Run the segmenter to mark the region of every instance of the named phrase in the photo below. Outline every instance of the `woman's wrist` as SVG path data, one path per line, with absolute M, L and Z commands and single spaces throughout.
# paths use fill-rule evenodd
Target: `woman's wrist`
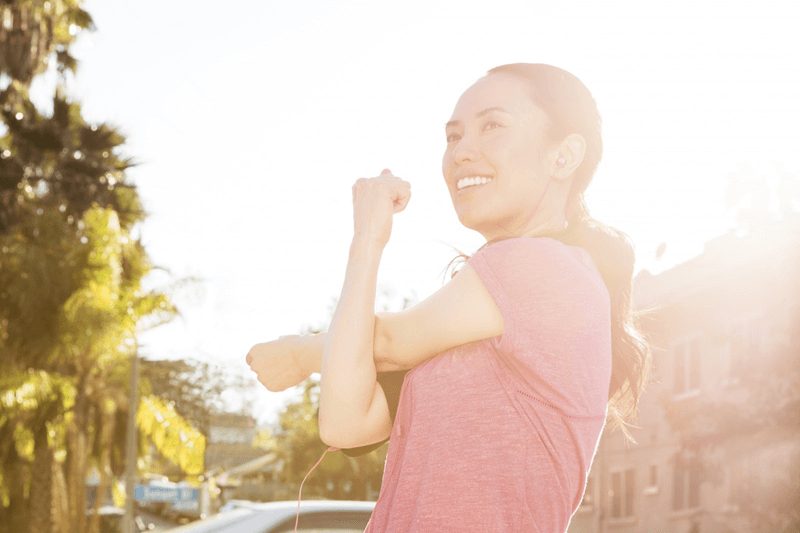
M 299 348 L 295 353 L 296 363 L 309 374 L 321 372 L 321 366 L 322 356 L 326 333 L 320 333 L 316 334 L 310 334 L 299 336 Z

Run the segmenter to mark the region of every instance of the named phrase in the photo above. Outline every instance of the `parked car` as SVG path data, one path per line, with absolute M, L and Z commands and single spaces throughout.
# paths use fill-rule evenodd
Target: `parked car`
M 298 506 L 297 501 L 282 501 L 280 502 L 256 503 L 245 506 L 240 506 L 230 511 L 220 513 L 207 519 L 171 529 L 169 533 L 288 533 L 294 531 Z M 368 523 L 376 502 L 322 500 L 324 501 L 301 501 L 298 532 L 312 533 L 363 533 Z
M 242 508 L 248 508 L 259 505 L 259 502 L 255 502 L 247 500 L 234 499 L 227 502 L 219 509 L 219 513 L 223 513 L 231 511 L 235 509 Z
M 112 506 L 104 506 L 99 508 L 98 513 L 100 517 L 100 533 L 122 533 L 122 524 L 125 513 L 124 509 Z M 140 516 L 135 516 L 134 521 L 134 530 L 141 533 L 154 529 L 154 524 L 145 522 Z M 92 516 L 94 510 L 90 508 L 87 512 L 87 518 Z

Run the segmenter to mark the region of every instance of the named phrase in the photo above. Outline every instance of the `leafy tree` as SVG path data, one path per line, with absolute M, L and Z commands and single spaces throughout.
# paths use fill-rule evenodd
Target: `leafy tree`
M 319 382 L 311 378 L 303 383 L 301 399 L 287 404 L 279 417 L 279 431 L 261 435 L 262 440 L 273 446 L 283 466 L 280 476 L 280 481 L 292 488 L 287 497 L 295 497 L 302 481 L 328 448 L 320 439 L 317 420 L 319 403 Z M 361 457 L 349 457 L 340 452 L 328 452 L 317 468 L 308 476 L 303 487 L 303 497 L 322 497 L 334 499 L 367 499 L 367 482 L 375 489 L 380 486 L 387 449 L 386 445 Z
M 67 49 L 81 29 L 92 28 L 92 19 L 80 6 L 80 0 L 5 0 L 0 3 L 0 14 L 5 22 L 0 30 L 0 117 L 3 123 L 0 133 L 0 430 L 0 532 L 98 531 L 97 514 L 87 525 L 85 515 L 85 483 L 88 466 L 95 463 L 100 473 L 99 493 L 104 495 L 111 471 L 120 473 L 124 451 L 124 415 L 129 409 L 127 394 L 129 362 L 136 353 L 136 336 L 145 318 L 153 325 L 170 319 L 176 312 L 167 295 L 158 291 L 142 292 L 141 281 L 151 267 L 141 243 L 131 239 L 131 230 L 144 216 L 135 188 L 126 181 L 125 172 L 132 163 L 118 153 L 125 139 L 108 124 L 89 124 L 82 118 L 80 106 L 64 96 L 63 79 L 53 98 L 53 113 L 44 116 L 29 99 L 28 86 L 35 75 L 44 71 L 53 56 L 63 77 L 77 66 Z M 202 468 L 203 439 L 170 407 L 157 399 L 144 398 L 139 428 L 160 447 L 163 454 L 192 472 Z M 67 514 L 54 522 L 48 510 L 54 507 Z M 51 490 L 55 482 L 63 490 Z
M 81 6 L 81 0 L 1 0 L 0 11 L 5 23 L 0 38 L 0 72 L 27 85 L 37 75 L 47 70 L 50 56 L 55 53 L 59 71 L 75 71 L 77 63 L 67 50 L 82 29 L 93 29 L 92 17 Z
M 209 421 L 212 414 L 223 411 L 222 393 L 233 388 L 244 390 L 246 385 L 242 376 L 234 376 L 219 366 L 195 360 L 141 360 L 141 374 L 146 387 L 156 396 L 171 403 L 178 414 L 193 425 L 205 436 L 209 437 Z

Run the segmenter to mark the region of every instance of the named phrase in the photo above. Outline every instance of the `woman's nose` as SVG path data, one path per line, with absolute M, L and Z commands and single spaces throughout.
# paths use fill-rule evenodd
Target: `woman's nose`
M 456 145 L 453 152 L 453 158 L 456 163 L 460 163 L 468 161 L 475 161 L 478 157 L 479 152 L 474 142 L 465 135 Z

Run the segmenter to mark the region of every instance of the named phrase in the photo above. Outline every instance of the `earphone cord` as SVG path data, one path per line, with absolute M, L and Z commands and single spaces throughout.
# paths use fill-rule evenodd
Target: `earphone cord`
M 299 523 L 300 503 L 302 492 L 302 488 L 305 481 L 311 473 L 321 462 L 328 451 L 335 451 L 340 450 L 340 448 L 334 447 L 329 447 L 323 454 L 318 461 L 306 475 L 301 483 L 299 493 L 297 514 L 295 528 L 295 532 L 297 532 L 297 528 Z

